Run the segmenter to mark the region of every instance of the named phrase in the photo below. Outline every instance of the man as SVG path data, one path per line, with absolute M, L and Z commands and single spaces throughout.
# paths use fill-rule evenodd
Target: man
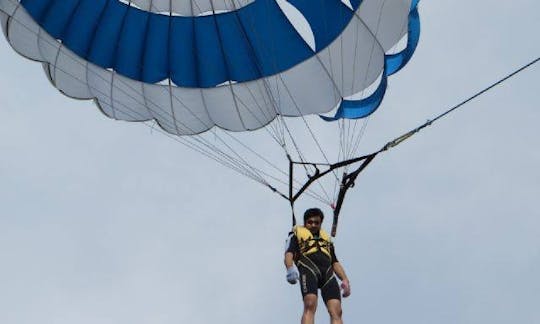
M 348 297 L 351 293 L 349 281 L 335 254 L 333 245 L 329 236 L 321 227 L 324 216 L 321 210 L 317 208 L 307 209 L 304 215 L 304 226 L 295 226 L 292 233 L 289 237 L 285 254 L 285 265 L 287 269 L 287 281 L 293 285 L 300 279 L 300 287 L 303 298 L 304 309 L 301 321 L 302 324 L 313 324 L 317 305 L 317 294 L 319 288 L 331 319 L 331 324 L 342 324 L 341 294 L 339 285 L 335 275 L 341 280 L 341 287 L 343 291 L 343 297 Z

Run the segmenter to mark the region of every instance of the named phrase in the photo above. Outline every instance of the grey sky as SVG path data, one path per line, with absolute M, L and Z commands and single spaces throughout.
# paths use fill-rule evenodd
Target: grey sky
M 21 58 L 2 39 L 0 53 L 0 322 L 18 324 L 51 324 L 297 323 L 301 310 L 299 287 L 286 284 L 282 260 L 283 241 L 290 225 L 288 205 L 261 186 L 225 169 L 142 125 L 109 120 L 88 101 L 76 101 L 60 95 L 46 80 L 39 65 Z M 537 198 L 540 192 L 539 96 L 540 67 L 536 66 L 375 160 L 350 193 L 343 211 L 337 243 L 337 252 L 351 279 L 353 295 L 343 303 L 346 323 L 540 323 L 540 211 Z M 539 55 L 540 3 L 533 1 L 426 1 L 421 2 L 422 39 L 412 62 L 391 80 L 384 104 L 371 120 L 365 142 L 366 152 L 432 117 Z M 328 322 L 321 304 L 317 322 Z

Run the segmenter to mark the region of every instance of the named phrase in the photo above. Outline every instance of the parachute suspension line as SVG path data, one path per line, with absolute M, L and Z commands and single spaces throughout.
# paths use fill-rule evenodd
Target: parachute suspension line
M 210 148 L 210 152 L 202 150 L 200 146 L 195 145 L 185 138 L 174 136 L 167 132 L 159 128 L 160 132 L 180 143 L 186 145 L 190 148 L 216 161 L 224 166 L 228 167 L 249 178 L 264 185 L 269 185 L 257 171 L 248 164 L 233 150 L 229 147 L 230 150 L 239 157 L 241 161 L 245 163 L 245 167 L 240 163 L 229 155 L 225 153 L 215 146 L 209 143 L 202 138 L 188 138 L 193 141 L 198 142 L 202 145 Z M 174 112 L 172 98 L 173 98 L 171 81 L 169 79 L 169 92 L 171 100 L 171 111 L 175 125 L 176 130 L 179 135 L 179 132 L 176 119 L 174 116 Z M 183 102 L 174 96 L 176 100 L 186 108 L 193 116 L 197 117 Z M 215 137 L 218 139 L 228 147 L 224 141 L 218 136 Z M 251 171 L 247 170 L 246 166 L 251 169 Z M 180 141 L 181 138 L 187 141 Z M 189 129 L 185 124 L 183 126 Z M 212 132 L 217 135 L 214 130 Z M 205 123 L 199 119 L 203 124 Z
M 235 141 L 244 148 L 251 152 L 253 154 L 257 156 L 257 157 L 275 170 L 284 175 L 288 177 L 288 173 L 284 171 L 271 162 L 266 158 L 259 153 L 254 150 L 227 132 L 224 133 L 229 136 L 230 136 L 231 139 Z M 310 191 L 311 195 L 310 196 L 324 203 L 328 203 L 314 192 Z M 263 174 L 283 184 L 288 184 L 288 182 L 283 181 L 278 179 L 278 178 L 271 176 L 266 173 Z M 298 185 L 300 185 L 300 181 L 292 179 Z
M 363 125 L 356 139 L 355 143 L 353 147 L 356 147 L 356 149 L 352 149 L 348 148 L 343 150 L 343 154 L 338 159 L 338 161 L 343 160 L 348 160 L 353 158 L 354 151 L 355 153 L 359 147 L 359 143 L 362 138 L 368 123 L 370 117 L 368 117 L 363 121 Z M 338 189 L 341 185 L 343 178 L 339 185 L 336 181 L 334 191 L 334 196 L 336 199 L 332 205 L 334 209 L 338 198 Z M 342 119 L 343 125 L 341 126 L 345 129 L 345 122 L 350 125 L 353 121 L 349 120 Z M 356 131 L 356 126 L 359 121 L 358 120 L 354 120 L 353 135 Z M 347 174 L 348 172 L 349 165 L 344 166 L 344 174 Z M 347 147 L 351 147 L 350 143 Z M 344 129 L 343 132 L 346 133 Z M 344 145 L 344 147 L 346 146 L 348 145 Z
M 222 158 L 214 154 L 215 152 L 204 150 L 206 149 L 201 148 L 199 144 L 190 143 L 190 141 L 180 137 L 171 134 L 167 132 L 160 128 L 157 129 L 157 131 L 171 139 L 211 159 L 225 167 L 226 167 L 234 171 L 261 184 L 267 186 L 266 182 L 262 181 L 257 177 L 256 177 L 245 170 Z M 149 125 L 145 123 L 144 125 L 153 129 L 153 126 Z
M 364 121 L 363 120 L 362 126 L 356 139 L 352 149 L 350 152 L 351 156 L 352 155 L 359 150 L 360 143 L 363 138 L 364 135 L 368 126 L 370 119 L 369 115 Z M 357 122 L 357 120 L 354 121 Z M 356 123 L 355 126 L 356 128 Z
M 358 49 L 358 43 L 359 45 L 358 38 L 359 28 L 358 24 L 355 30 L 355 36 L 356 34 L 355 40 L 355 44 L 354 53 L 355 57 L 356 57 Z M 353 89 L 356 82 L 356 73 L 353 73 L 353 81 L 351 86 Z M 369 61 L 368 62 L 368 71 L 371 64 L 371 59 L 373 51 L 373 45 L 372 48 Z M 353 134 L 355 133 L 358 120 L 355 120 L 355 125 L 353 129 Z M 348 153 L 344 154 L 344 159 L 346 159 L 350 157 L 351 153 Z M 353 71 L 356 71 L 356 60 L 354 60 L 353 63 Z M 362 130 L 359 136 L 360 137 L 364 136 L 363 135 L 363 131 Z M 367 73 L 364 79 L 364 83 L 366 82 L 367 78 Z M 365 125 L 366 123 L 367 122 L 362 123 Z M 380 22 L 380 18 L 379 16 L 379 20 Z M 352 93 L 352 88 L 351 91 Z
M 368 121 L 368 119 L 365 120 L 358 134 L 356 130 L 358 122 L 358 120 L 354 120 L 354 126 L 352 132 L 350 128 L 351 124 L 350 120 L 348 123 L 346 138 L 346 146 L 344 158 L 346 159 L 351 158 L 354 156 L 365 133 Z M 371 34 L 374 40 L 377 40 L 376 36 L 379 32 L 382 18 L 383 9 L 386 3 L 386 1 L 381 2 L 381 3 L 375 31 L 368 30 Z M 376 46 L 379 46 L 383 52 L 384 50 L 380 42 L 374 41 L 371 46 L 369 58 L 367 66 L 367 71 L 369 71 L 371 67 Z M 366 90 L 365 86 L 367 82 L 368 75 L 367 72 L 364 76 L 363 85 L 362 96 L 365 94 Z M 356 37 L 355 48 L 355 57 L 357 54 L 359 42 Z M 353 88 L 356 83 L 356 72 L 353 75 Z M 354 17 L 363 23 L 363 20 L 355 13 Z M 402 28 L 402 32 L 406 26 L 405 22 Z M 356 68 L 356 61 L 352 65 Z M 358 35 L 358 26 L 355 31 Z M 384 69 L 381 73 L 381 76 L 384 72 Z M 344 169 L 347 173 L 347 168 Z
M 326 162 L 330 163 L 323 149 L 313 131 L 307 122 L 305 116 L 303 116 L 301 111 L 299 107 L 291 93 L 289 88 L 287 86 L 283 80 L 280 74 L 280 78 L 282 82 L 287 93 L 291 99 L 295 107 L 299 113 L 302 120 L 308 131 L 322 155 Z M 333 173 L 337 180 L 338 179 L 337 174 Z
M 230 150 L 232 154 L 236 155 L 238 159 L 236 159 L 230 155 L 226 153 L 218 147 L 212 144 L 206 140 L 201 136 L 193 136 L 193 139 L 198 142 L 214 151 L 219 158 L 225 159 L 234 164 L 238 167 L 243 169 L 245 173 L 246 172 L 252 174 L 252 176 L 260 180 L 257 182 L 265 183 L 263 177 L 259 174 L 257 170 L 251 166 L 233 149 L 227 145 L 219 135 L 218 136 L 214 129 L 212 132 L 217 140 L 218 140 Z M 208 127 L 203 120 L 202 120 L 186 105 L 176 96 L 170 92 L 169 93 L 171 96 L 171 100 L 173 98 L 184 107 L 187 111 L 204 125 Z M 195 133 L 191 128 L 183 123 L 179 123 L 184 127 L 193 133 Z M 176 121 L 175 126 L 178 132 L 177 123 Z M 158 107 L 158 106 L 151 102 L 154 106 Z M 174 111 L 171 106 L 172 113 Z M 200 96 L 203 96 L 202 92 Z M 203 99 L 204 104 L 204 96 Z M 154 110 L 151 111 L 155 112 Z
M 345 142 L 344 135 L 345 119 L 341 119 L 336 123 L 338 123 L 339 133 L 339 140 L 338 157 L 338 161 L 343 160 L 345 160 L 345 149 L 344 151 Z M 339 183 L 338 181 L 334 181 L 333 196 L 333 197 L 337 198 Z M 335 198 L 332 204 L 333 205 L 335 200 Z
M 221 164 L 227 166 L 232 169 L 237 171 L 240 170 L 239 174 L 240 173 L 254 180 L 259 183 L 266 184 L 266 181 L 258 174 L 257 170 L 251 167 L 244 162 L 236 159 L 230 155 L 226 153 L 220 148 L 212 144 L 200 136 L 199 135 L 190 137 L 173 137 L 170 133 L 163 131 L 162 132 L 160 128 L 160 132 L 168 134 L 169 137 L 174 138 L 178 141 L 181 138 L 188 142 L 192 142 L 189 144 L 196 146 L 201 150 L 205 150 L 204 147 L 209 150 L 206 155 L 210 155 L 214 157 L 213 159 L 221 162 Z M 223 141 L 214 131 L 212 131 L 218 140 Z M 190 128 L 187 125 L 180 123 L 180 124 L 188 129 Z M 131 111 L 130 107 L 127 109 Z M 233 149 L 233 153 L 235 153 Z M 125 111 L 122 112 L 126 113 Z
M 227 156 L 225 158 L 217 153 L 215 149 L 209 148 L 210 150 L 204 148 L 205 146 L 208 147 L 208 144 L 203 143 L 201 144 L 199 139 L 188 137 L 182 137 L 174 136 L 161 128 L 158 128 L 157 131 L 197 152 L 204 155 L 213 160 L 224 166 L 229 168 L 255 181 L 265 185 L 265 182 L 260 179 L 240 166 L 232 159 Z M 131 109 L 120 102 L 118 102 L 121 106 L 125 106 L 126 110 L 122 110 L 123 113 L 133 118 L 139 117 L 137 112 L 133 112 Z M 144 125 L 154 130 L 155 128 L 151 125 L 144 123 Z M 131 111 L 135 114 L 132 114 L 128 111 Z M 199 144 L 193 143 L 194 142 L 199 142 Z
M 281 146 L 283 145 L 283 142 L 280 135 L 278 126 L 274 125 L 278 123 L 270 122 L 267 127 L 263 127 L 277 144 Z M 248 87 L 246 87 L 253 101 L 257 106 L 258 110 L 259 109 L 269 120 L 271 116 L 266 115 L 267 112 L 260 104 L 253 93 L 252 89 Z M 240 98 L 239 97 L 239 101 L 245 106 L 248 111 L 250 111 Z M 254 116 L 255 117 L 254 113 L 249 112 Z M 277 119 L 277 113 L 275 119 Z M 260 89 L 258 90 L 262 92 Z
M 235 161 L 240 161 L 241 166 L 243 162 L 244 167 L 250 170 L 258 177 L 260 178 L 262 183 L 267 183 L 261 175 L 262 171 L 252 166 L 231 146 L 219 136 L 216 136 L 216 139 L 220 142 L 234 155 L 239 159 Z M 214 129 L 213 134 L 216 135 L 216 131 Z
M 212 159 L 220 161 L 221 164 L 230 168 L 262 184 L 267 185 L 267 183 L 260 174 L 260 170 L 254 168 L 245 162 L 233 149 L 229 148 L 239 159 L 236 159 L 218 147 L 199 136 L 194 136 L 192 137 L 186 137 L 184 140 L 191 141 L 190 145 L 198 146 L 200 150 L 196 150 L 199 152 L 205 147 L 211 151 L 206 151 L 206 156 L 211 155 Z M 195 116 L 195 115 L 180 99 L 173 95 L 171 96 Z M 158 115 L 161 114 L 148 106 L 148 103 L 157 106 L 156 104 L 151 101 L 147 101 L 147 107 L 154 113 Z M 122 112 L 130 115 L 126 110 L 130 111 L 136 114 L 131 108 L 127 107 Z M 213 131 L 214 134 L 218 140 L 226 145 L 222 138 L 220 137 Z M 195 132 L 189 126 L 179 122 L 184 127 L 190 131 Z M 130 96 L 133 99 L 137 102 L 137 98 Z M 139 116 L 134 116 L 131 113 L 131 117 L 137 117 Z M 129 94 L 124 92 L 125 95 L 129 96 Z M 119 90 L 123 92 L 120 88 Z M 198 119 L 202 122 L 204 121 Z
M 306 160 L 300 148 L 294 138 L 291 131 L 282 115 L 278 115 L 280 116 L 281 125 L 287 134 L 289 139 L 294 147 L 301 161 L 306 161 Z M 279 89 L 279 81 L 280 80 L 287 92 L 287 93 L 291 99 L 304 122 L 307 126 L 307 123 L 298 106 L 290 92 L 287 86 L 279 74 L 279 79 L 278 81 L 276 78 L 276 89 Z M 324 201 L 325 204 L 331 204 L 331 200 L 328 194 L 323 187 L 319 183 L 319 185 L 322 190 L 323 194 L 327 197 Z M 283 137 L 284 141 L 284 145 L 282 146 L 289 161 L 292 160 L 286 146 L 285 136 Z M 304 165 L 305 172 L 309 177 L 309 172 L 308 167 Z M 296 180 L 291 181 L 289 178 L 289 184 L 294 183 L 292 182 L 300 183 L 300 181 Z M 308 129 L 311 131 L 311 135 L 314 139 L 315 137 L 308 125 Z M 319 149 L 322 150 L 319 145 Z
M 286 127 L 284 118 L 282 115 L 278 114 L 278 115 L 276 118 L 277 122 L 276 123 L 276 127 L 280 136 L 280 138 L 282 142 L 282 147 L 285 151 L 286 153 L 286 146 L 285 135 L 286 131 L 285 127 Z
M 351 121 L 343 121 L 343 124 L 339 131 L 343 133 L 342 136 L 343 140 L 342 144 L 343 148 L 343 159 L 351 159 L 355 151 L 353 147 L 357 146 L 352 142 L 359 142 L 364 135 L 365 125 L 361 130 L 356 141 L 355 137 L 357 125 L 357 120 L 354 121 L 354 126 L 351 131 Z M 379 43 L 374 41 L 371 46 L 369 58 L 367 66 L 367 71 L 369 71 L 371 66 L 374 52 L 377 45 L 383 48 Z M 368 29 L 374 39 L 379 30 L 383 11 L 382 8 L 385 2 L 383 2 L 380 9 L 375 32 Z M 356 37 L 354 54 L 357 55 L 359 42 L 358 41 L 358 37 Z M 354 90 L 356 82 L 356 73 L 353 73 L 353 79 L 352 86 Z M 362 20 L 356 12 L 353 16 L 363 24 Z M 363 85 L 367 83 L 368 74 L 366 73 L 364 77 Z M 356 71 L 356 61 L 353 62 L 353 71 Z M 348 168 L 346 165 L 344 172 L 348 173 Z M 362 97 L 366 90 L 365 89 L 361 91 Z M 354 30 L 358 36 L 358 27 Z

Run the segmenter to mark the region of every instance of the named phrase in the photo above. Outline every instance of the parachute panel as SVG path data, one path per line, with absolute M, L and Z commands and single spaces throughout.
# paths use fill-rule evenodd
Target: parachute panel
M 54 63 L 51 67 L 51 73 L 52 81 L 56 88 L 65 94 L 73 98 L 80 99 L 87 99 L 92 97 L 87 85 L 87 62 L 76 55 L 65 47 L 61 46 L 59 50 Z
M 407 32 L 407 25 L 409 14 L 411 10 L 411 0 L 389 1 L 364 0 L 361 5 L 361 10 L 358 11 L 358 15 L 375 36 L 385 52 L 390 50 L 400 41 Z
M 7 35 L 8 40 L 15 51 L 28 58 L 34 60 L 42 60 L 38 46 L 38 36 L 40 32 L 40 27 L 36 24 L 31 16 L 30 17 L 23 8 L 19 7 L 5 26 L 6 28 L 5 34 Z

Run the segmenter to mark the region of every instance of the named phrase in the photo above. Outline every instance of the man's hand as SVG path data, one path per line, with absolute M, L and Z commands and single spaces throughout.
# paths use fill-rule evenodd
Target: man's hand
M 292 266 L 287 269 L 287 273 L 286 277 L 287 281 L 291 284 L 296 284 L 299 278 L 299 273 L 296 267 L 294 266 Z
M 342 281 L 341 286 L 343 293 L 342 291 L 342 296 L 345 298 L 349 296 L 350 296 L 351 292 L 350 284 L 348 279 L 346 279 Z

